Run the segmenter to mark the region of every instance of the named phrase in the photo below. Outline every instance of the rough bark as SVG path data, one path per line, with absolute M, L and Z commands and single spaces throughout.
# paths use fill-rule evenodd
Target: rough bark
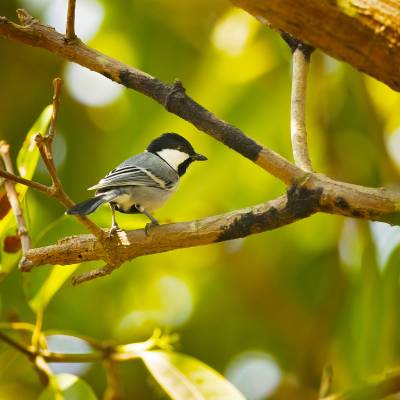
M 277 29 L 291 34 L 302 41 L 322 50 L 333 57 L 346 62 L 358 69 L 385 83 L 396 91 L 400 91 L 400 6 L 398 0 L 230 0 L 236 5 L 246 10 L 264 23 L 268 24 Z

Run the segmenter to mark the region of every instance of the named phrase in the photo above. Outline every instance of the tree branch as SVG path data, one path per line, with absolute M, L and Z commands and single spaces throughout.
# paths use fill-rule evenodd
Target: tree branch
M 66 59 L 77 63 L 92 70 L 100 73 L 112 80 L 140 92 L 162 104 L 169 111 L 190 122 L 198 128 L 254 162 L 287 185 L 303 180 L 305 176 L 304 171 L 273 151 L 258 144 L 237 128 L 218 118 L 188 96 L 179 80 L 171 86 L 141 71 L 131 67 L 88 47 L 78 40 L 69 44 L 65 43 L 64 36 L 58 33 L 51 27 L 41 24 L 24 10 L 18 10 L 18 14 L 23 26 L 17 25 L 4 17 L 0 17 L 0 35 L 25 44 L 45 49 Z M 355 217 L 381 214 L 397 212 L 400 201 L 399 193 L 386 190 L 367 188 L 340 182 L 336 182 L 317 174 L 313 174 L 306 182 L 306 187 L 311 190 L 317 190 L 329 180 L 330 191 L 328 189 L 321 200 L 323 209 L 333 209 L 338 201 L 355 212 Z M 361 204 L 354 204 L 355 199 Z M 350 212 L 343 215 L 352 215 Z
M 306 89 L 307 85 L 308 69 L 311 55 L 314 49 L 309 46 L 304 44 L 286 33 L 283 33 L 282 36 L 292 50 L 292 83 L 291 106 L 291 137 L 293 153 L 295 164 L 304 170 L 309 172 L 313 172 L 308 150 L 306 124 L 305 122 L 306 116 L 305 108 L 306 104 Z
M 51 178 L 52 184 L 51 190 L 57 195 L 61 195 L 64 199 L 67 197 L 64 191 L 63 191 L 61 182 L 58 176 L 56 168 L 54 163 L 52 151 L 52 146 L 55 134 L 56 124 L 60 99 L 62 80 L 59 78 L 55 78 L 53 81 L 54 90 L 52 104 L 52 114 L 49 128 L 47 133 L 44 137 L 40 133 L 35 136 L 35 140 L 42 158 L 46 166 L 48 171 Z
M 66 33 L 66 37 L 68 41 L 74 40 L 76 38 L 75 29 L 75 12 L 76 0 L 69 0 L 68 3 L 68 12 L 67 16 Z
M 68 237 L 63 239 L 56 244 L 40 248 L 31 249 L 21 261 L 22 266 L 26 263 L 32 267 L 48 264 L 69 264 L 104 259 L 104 252 L 110 250 L 117 261 L 117 265 L 140 256 L 164 252 L 176 249 L 209 244 L 239 238 L 284 226 L 319 211 L 342 215 L 379 220 L 386 220 L 390 217 L 378 210 L 386 204 L 382 200 L 385 196 L 386 191 L 382 190 L 382 198 L 377 198 L 368 194 L 367 188 L 364 196 L 371 208 L 367 209 L 358 208 L 354 209 L 339 194 L 336 198 L 336 203 L 328 205 L 325 198 L 325 193 L 333 192 L 337 189 L 334 182 L 324 178 L 324 184 L 315 190 L 310 190 L 303 184 L 292 186 L 288 191 L 287 195 L 259 205 L 195 221 L 163 225 L 153 228 L 149 237 L 143 230 L 122 231 L 110 238 L 109 245 L 105 251 L 101 245 L 92 235 L 85 235 Z M 82 276 L 78 277 L 75 283 L 106 275 L 107 271 L 103 268 L 98 270 L 90 271 Z M 357 204 L 357 193 L 352 195 L 350 184 L 347 191 L 353 203 Z M 398 213 L 392 214 L 398 219 Z
M 42 370 L 43 363 L 52 362 L 64 362 L 68 363 L 85 362 L 90 362 L 102 360 L 108 360 L 111 362 L 122 362 L 137 359 L 143 351 L 148 351 L 154 348 L 163 348 L 164 342 L 169 343 L 169 336 L 163 336 L 159 330 L 155 330 L 152 336 L 147 340 L 143 342 L 120 345 L 111 345 L 107 342 L 100 342 L 101 344 L 97 351 L 90 353 L 80 353 L 76 354 L 70 353 L 58 353 L 52 352 L 46 349 L 32 347 L 23 345 L 7 335 L 0 331 L 0 339 L 17 350 L 30 358 L 30 360 L 37 364 L 36 360 L 38 359 L 38 366 Z M 98 342 L 93 339 L 89 338 L 89 342 L 93 341 Z
M 35 140 L 40 152 L 42 158 L 47 168 L 53 185 L 49 189 L 50 195 L 55 198 L 67 209 L 71 207 L 75 204 L 69 197 L 64 190 L 60 179 L 59 179 L 53 157 L 52 144 L 54 139 L 56 123 L 58 112 L 62 81 L 60 78 L 54 78 L 53 83 L 54 89 L 52 115 L 48 133 L 44 136 L 38 134 L 35 136 Z M 104 239 L 104 231 L 88 218 L 89 217 L 77 215 L 76 218 L 91 232 L 101 241 Z
M 23 178 L 12 173 L 10 173 L 1 169 L 0 170 L 0 177 L 13 181 L 17 183 L 20 183 L 38 191 L 46 195 L 47 196 L 52 196 L 51 190 L 52 189 L 47 186 L 40 183 Z
M 107 261 L 107 266 L 76 278 L 76 282 L 83 281 L 106 275 L 125 261 L 143 255 L 237 238 L 275 228 L 305 217 L 317 211 L 372 220 L 377 220 L 396 224 L 400 224 L 400 193 L 385 189 L 376 189 L 335 181 L 321 174 L 308 173 L 271 150 L 256 143 L 237 128 L 218 118 L 185 94 L 185 90 L 180 81 L 176 81 L 173 85 L 169 85 L 143 72 L 128 66 L 97 51 L 88 47 L 77 39 L 67 44 L 64 36 L 58 33 L 51 27 L 41 24 L 22 9 L 17 11 L 22 27 L 0 16 L 0 35 L 19 42 L 46 49 L 51 52 L 102 74 L 111 79 L 148 96 L 160 103 L 169 111 L 176 114 L 257 164 L 288 185 L 292 185 L 287 195 L 268 203 L 197 221 L 162 226 L 154 229 L 150 237 L 146 237 L 142 230 L 124 232 L 107 241 L 99 231 L 99 241 L 90 235 L 66 238 L 55 245 L 37 249 L 31 249 L 21 261 L 21 265 L 26 271 L 35 266 L 46 264 L 64 264 L 103 259 Z M 69 200 L 64 200 L 63 205 L 69 206 Z
M 300 204 L 300 194 L 293 194 L 293 200 L 287 201 L 286 195 L 266 203 L 232 212 L 195 221 L 163 225 L 152 228 L 150 236 L 145 235 L 144 229 L 119 232 L 111 237 L 109 247 L 120 263 L 143 255 L 159 253 L 179 248 L 184 248 L 213 243 L 242 237 L 259 232 L 276 228 L 287 224 L 297 219 L 305 217 L 316 211 L 313 207 L 316 202 L 311 206 L 307 204 L 303 209 L 296 209 L 296 195 Z M 78 262 L 104 259 L 104 250 L 93 235 L 80 235 L 63 239 L 57 244 L 31 250 L 21 262 L 23 264 L 27 261 L 32 267 L 46 264 L 70 264 Z
M 400 63 L 400 15 L 397 1 L 389 0 L 366 0 L 348 1 L 314 0 L 301 1 L 295 0 L 231 0 L 231 2 L 252 14 L 263 23 L 270 25 L 276 29 L 289 33 L 302 41 L 322 50 L 333 57 L 346 62 L 358 69 L 385 83 L 396 91 L 400 91 L 400 71 L 397 67 Z
M 49 197 L 53 197 L 57 198 L 59 194 L 53 188 L 34 181 L 28 180 L 19 176 L 0 169 L 0 177 L 25 185 L 42 193 Z M 78 220 L 90 231 L 93 233 L 98 232 L 96 236 L 102 237 L 104 235 L 104 231 L 95 224 L 89 219 L 85 217 L 77 216 Z M 58 198 L 62 205 L 67 208 L 71 207 L 75 204 L 69 199 L 62 199 Z
M 17 350 L 26 355 L 31 356 L 31 351 L 28 346 L 25 346 L 19 343 L 13 339 L 6 335 L 0 331 L 0 340 L 1 340 L 9 345 L 13 347 Z
M 293 165 L 283 157 L 269 149 L 260 145 L 246 135 L 238 128 L 218 118 L 187 95 L 181 83 L 177 81 L 174 85 L 169 85 L 141 71 L 122 63 L 87 46 L 77 39 L 70 43 L 66 43 L 65 36 L 57 32 L 51 27 L 41 24 L 24 10 L 18 10 L 17 13 L 22 25 L 17 25 L 4 17 L 0 17 L 0 35 L 12 40 L 36 47 L 42 48 L 99 73 L 116 82 L 142 93 L 158 102 L 171 112 L 182 118 L 252 161 L 285 183 L 290 184 L 293 177 L 300 178 L 305 172 Z
M 13 180 L 6 180 L 4 184 L 6 191 L 7 196 L 15 217 L 18 227 L 18 234 L 21 242 L 22 254 L 25 255 L 31 247 L 31 241 L 27 227 L 25 221 L 22 210 L 14 184 Z M 4 165 L 8 173 L 13 174 L 13 167 L 9 151 L 9 144 L 3 141 L 0 144 L 0 150 L 1 156 L 3 160 Z

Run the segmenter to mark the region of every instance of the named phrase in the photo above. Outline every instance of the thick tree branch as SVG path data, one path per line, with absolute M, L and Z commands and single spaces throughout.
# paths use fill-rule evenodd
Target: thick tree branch
M 123 231 L 111 237 L 109 249 L 112 249 L 119 262 L 123 262 L 143 255 L 159 253 L 179 248 L 184 248 L 213 243 L 242 237 L 255 233 L 276 228 L 287 224 L 297 219 L 308 216 L 316 210 L 307 204 L 304 210 L 296 209 L 295 200 L 288 202 L 285 195 L 275 200 L 256 206 L 239 210 L 225 214 L 206 218 L 196 221 L 168 224 L 152 228 L 151 233 L 148 237 L 143 230 Z M 70 264 L 78 262 L 104 259 L 104 250 L 93 235 L 81 235 L 63 239 L 58 244 L 40 248 L 32 249 L 21 262 L 27 262 L 32 266 L 37 266 L 45 264 Z
M 21 261 L 22 267 L 26 263 L 31 267 L 47 264 L 69 264 L 104 259 L 106 251 L 111 251 L 117 265 L 140 256 L 168 251 L 176 249 L 204 245 L 239 238 L 280 227 L 309 216 L 314 213 L 320 211 L 336 214 L 376 220 L 386 220 L 391 216 L 381 211 L 387 206 L 389 210 L 393 205 L 390 200 L 383 201 L 387 193 L 383 189 L 381 197 L 377 197 L 365 188 L 364 201 L 368 202 L 369 209 L 352 208 L 351 204 L 358 204 L 358 194 L 352 192 L 352 185 L 347 186 L 347 197 L 351 203 L 341 197 L 340 192 L 335 186 L 335 182 L 324 177 L 316 176 L 320 181 L 321 185 L 318 189 L 310 190 L 305 186 L 306 182 L 290 187 L 287 196 L 283 196 L 263 204 L 195 221 L 162 225 L 153 229 L 148 237 L 143 230 L 124 231 L 110 238 L 109 245 L 105 251 L 99 241 L 91 235 L 72 236 L 63 239 L 57 244 L 35 249 L 31 249 Z M 90 271 L 83 281 L 106 275 L 107 271 L 103 269 Z M 336 190 L 335 203 L 328 203 L 325 194 L 329 199 Z M 393 212 L 394 218 L 398 219 L 398 212 Z
M 343 1 L 319 0 L 230 0 L 236 5 L 248 11 L 261 21 L 281 31 L 287 32 L 304 42 L 322 50 L 333 57 L 345 62 L 385 83 L 393 89 L 400 91 L 400 71 L 398 67 L 400 63 L 400 13 L 398 0 L 349 0 Z
M 25 255 L 31 247 L 31 241 L 22 210 L 14 184 L 14 181 L 10 180 L 5 180 L 4 184 L 6 191 L 7 197 L 11 206 L 13 212 L 18 226 L 18 234 L 21 242 L 22 254 Z M 3 141 L 0 144 L 0 153 L 3 160 L 4 165 L 7 171 L 11 174 L 13 174 L 13 167 L 9 151 L 9 144 Z

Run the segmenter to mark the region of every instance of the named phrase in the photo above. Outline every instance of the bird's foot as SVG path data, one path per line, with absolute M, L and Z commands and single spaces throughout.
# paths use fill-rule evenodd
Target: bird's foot
M 146 224 L 144 229 L 146 236 L 150 236 L 150 231 L 154 226 L 158 226 L 161 225 L 157 222 L 159 221 L 154 221 L 150 222 Z
M 118 233 L 116 232 L 123 230 L 116 224 L 114 225 L 112 225 L 108 233 L 109 238 L 110 238 L 116 234 Z

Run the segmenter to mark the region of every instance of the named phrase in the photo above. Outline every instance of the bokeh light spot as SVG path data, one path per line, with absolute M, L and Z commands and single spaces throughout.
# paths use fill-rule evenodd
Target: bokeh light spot
M 390 155 L 393 160 L 396 164 L 396 165 L 400 170 L 400 128 L 397 128 L 392 134 L 388 136 L 386 141 L 387 143 L 387 148 Z
M 386 223 L 380 222 L 372 222 L 371 220 L 370 224 L 371 232 L 376 248 L 378 267 L 383 270 L 393 251 L 400 243 L 400 227 L 396 226 L 392 226 Z
M 75 23 L 75 32 L 80 39 L 87 41 L 94 37 L 98 31 L 104 18 L 104 8 L 100 2 L 96 0 L 80 0 L 76 2 Z M 52 0 L 49 4 L 44 13 L 44 19 L 46 23 L 54 27 L 58 32 L 65 33 L 68 1 L 64 0 Z
M 344 221 L 341 233 L 338 244 L 339 256 L 345 267 L 346 267 L 350 270 L 358 271 L 361 266 L 362 257 L 363 249 L 362 237 L 359 231 L 358 221 L 351 219 L 346 219 Z
M 32 13 L 39 13 L 43 12 L 46 8 L 50 4 L 52 0 L 20 0 L 19 2 L 22 8 L 29 10 Z
M 50 335 L 46 337 L 49 351 L 53 352 L 68 353 L 79 354 L 86 353 L 90 353 L 92 350 L 90 345 L 85 341 L 76 337 L 65 335 L 59 334 L 54 335 Z M 68 373 L 81 376 L 90 368 L 91 364 L 89 363 L 49 363 L 51 370 L 56 374 L 64 373 Z
M 233 383 L 244 395 L 247 400 L 261 400 L 266 398 L 276 390 L 281 380 L 282 376 L 280 368 L 270 355 L 261 351 L 248 351 L 240 354 L 233 359 L 227 367 L 225 375 L 229 381 Z
M 89 70 L 79 65 L 71 63 L 68 63 L 65 72 L 66 86 L 73 97 L 79 102 L 89 106 L 104 106 L 112 103 L 123 93 L 123 88 L 120 84 L 115 83 L 99 74 Z
M 232 9 L 216 26 L 212 35 L 212 44 L 219 50 L 232 56 L 237 56 L 242 53 L 255 29 L 255 19 L 240 10 Z
M 139 330 L 146 331 L 151 331 L 157 327 L 164 327 L 175 328 L 181 326 L 187 322 L 192 315 L 193 307 L 193 298 L 189 286 L 182 280 L 174 276 L 166 275 L 156 280 L 155 284 L 150 287 L 143 288 L 144 292 L 142 296 L 141 295 L 143 304 L 136 305 L 134 310 L 123 316 L 117 328 L 118 334 L 122 337 L 129 337 L 129 332 L 134 332 Z

